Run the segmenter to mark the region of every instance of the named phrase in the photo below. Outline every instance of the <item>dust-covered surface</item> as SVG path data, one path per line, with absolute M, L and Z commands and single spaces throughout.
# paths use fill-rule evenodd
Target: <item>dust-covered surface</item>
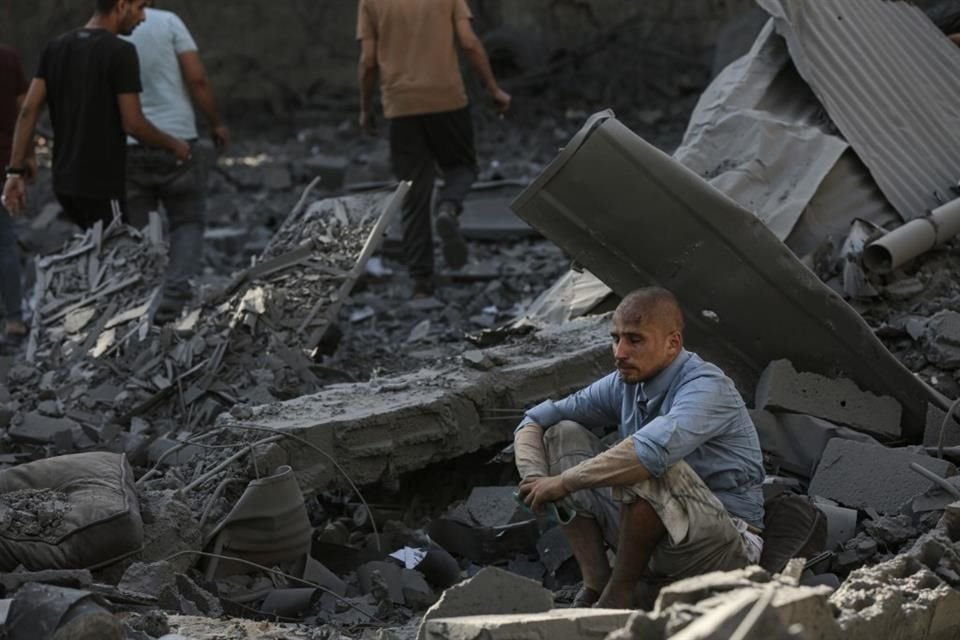
M 48 538 L 59 533 L 65 517 L 72 509 L 67 495 L 60 491 L 48 490 L 23 489 L 0 494 L 0 534 L 12 537 L 25 537 Z

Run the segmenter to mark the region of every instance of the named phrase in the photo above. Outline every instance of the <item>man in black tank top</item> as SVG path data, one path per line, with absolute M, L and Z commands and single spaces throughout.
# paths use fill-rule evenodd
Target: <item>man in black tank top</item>
M 24 163 L 38 118 L 45 104 L 49 104 L 51 121 L 54 131 L 53 160 L 53 188 L 67 216 L 82 228 L 89 228 L 99 221 L 109 224 L 124 209 L 125 189 L 126 133 L 147 145 L 167 149 L 183 162 L 190 157 L 190 145 L 156 129 L 142 114 L 139 97 L 140 90 L 139 63 L 135 47 L 119 38 L 118 34 L 129 35 L 143 20 L 147 0 L 95 0 L 95 13 L 84 27 L 63 34 L 47 45 L 19 116 L 4 187 L 4 205 L 15 216 L 25 209 Z

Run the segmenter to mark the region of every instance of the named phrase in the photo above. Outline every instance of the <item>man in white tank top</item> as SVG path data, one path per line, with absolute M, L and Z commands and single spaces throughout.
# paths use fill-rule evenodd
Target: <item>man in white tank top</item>
M 181 164 L 168 152 L 158 148 L 143 146 L 132 139 L 128 141 L 127 194 L 127 212 L 132 225 L 141 228 L 149 222 L 149 212 L 164 207 L 169 227 L 170 258 L 162 295 L 153 319 L 160 324 L 176 319 L 191 296 L 189 279 L 200 270 L 202 255 L 208 169 L 203 154 L 194 152 L 190 160 Z M 172 12 L 149 8 L 146 12 L 146 21 L 127 39 L 136 46 L 140 61 L 142 91 L 141 100 L 144 113 L 160 130 L 189 141 L 195 148 L 198 137 L 194 111 L 194 103 L 207 120 L 214 144 L 221 149 L 229 144 L 230 134 L 219 113 L 205 69 L 199 56 L 197 45 L 183 21 Z

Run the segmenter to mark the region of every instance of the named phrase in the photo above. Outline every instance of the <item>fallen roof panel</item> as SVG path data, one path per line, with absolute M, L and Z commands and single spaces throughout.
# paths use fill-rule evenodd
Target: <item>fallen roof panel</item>
M 850 378 L 873 393 L 893 396 L 903 404 L 905 434 L 917 440 L 924 425 L 927 402 L 943 403 L 939 395 L 900 364 L 875 336 L 860 316 L 811 272 L 758 219 L 690 171 L 637 136 L 615 119 L 610 111 L 591 118 L 561 154 L 513 204 L 516 213 L 560 246 L 622 296 L 640 286 L 658 284 L 676 292 L 687 314 L 688 341 L 695 350 L 724 368 L 743 392 L 751 395 L 761 371 L 772 360 L 788 358 L 801 370 Z
M 778 32 L 785 37 L 792 60 L 847 140 L 870 171 L 883 193 L 905 220 L 921 217 L 949 196 L 948 188 L 960 178 L 960 110 L 960 52 L 917 7 L 903 2 L 872 0 L 757 0 L 774 17 Z

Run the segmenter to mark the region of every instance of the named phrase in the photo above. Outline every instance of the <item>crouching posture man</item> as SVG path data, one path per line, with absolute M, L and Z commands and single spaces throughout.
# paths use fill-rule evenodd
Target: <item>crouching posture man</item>
M 614 312 L 611 336 L 617 371 L 559 402 L 547 401 L 529 410 L 515 435 L 516 463 L 522 479 L 519 495 L 537 512 L 552 502 L 577 514 L 563 529 L 573 549 L 585 582 L 573 605 L 633 609 L 638 586 L 652 586 L 711 571 L 740 568 L 759 561 L 763 520 L 762 455 L 756 430 L 732 381 L 718 368 L 683 348 L 683 316 L 675 296 L 662 288 L 646 288 L 630 293 Z M 590 429 L 619 426 L 619 442 L 607 449 Z M 606 553 L 607 545 L 616 552 L 612 570 Z

